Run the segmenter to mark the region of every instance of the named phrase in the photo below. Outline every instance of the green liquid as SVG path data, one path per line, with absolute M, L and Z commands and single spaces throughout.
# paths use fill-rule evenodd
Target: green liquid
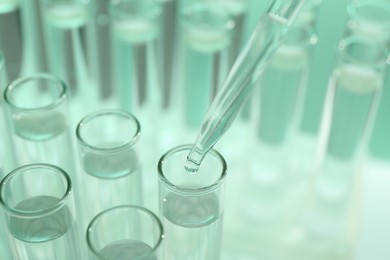
M 189 196 L 179 196 L 173 193 L 169 193 L 164 199 L 162 206 L 163 219 L 162 219 L 165 232 L 164 245 L 164 259 L 178 260 L 195 259 L 219 259 L 219 254 L 221 238 L 222 220 L 218 198 L 215 194 L 209 194 L 195 197 Z
M 23 116 L 19 119 L 14 119 L 15 133 L 19 136 L 24 139 L 36 141 L 43 141 L 51 139 L 65 132 L 67 128 L 67 121 L 65 117 L 60 113 L 51 112 L 53 113 L 46 113 L 38 115 Z
M 123 177 L 133 173 L 140 168 L 140 163 L 137 154 L 134 150 L 127 150 L 114 153 L 99 153 L 89 152 L 83 155 L 83 165 L 84 169 L 87 173 L 91 175 L 99 178 L 112 179 Z
M 79 259 L 78 243 L 76 235 L 75 220 L 69 208 L 64 205 L 56 211 L 41 217 L 20 218 L 16 216 L 11 216 L 9 220 L 9 231 L 15 239 L 15 256 L 18 259 L 31 259 L 35 260 L 48 259 L 61 259 L 65 260 L 72 259 Z M 58 203 L 60 199 L 49 196 L 37 196 L 20 202 L 15 208 L 20 210 L 31 211 L 41 210 L 49 208 Z
M 147 244 L 139 241 L 131 240 L 121 240 L 110 244 L 103 248 L 99 253 L 101 257 L 104 257 L 104 259 L 113 260 L 129 260 L 134 258 L 139 259 L 138 257 L 144 256 L 146 257 L 141 259 L 146 260 L 158 260 L 157 256 L 153 252 L 153 248 Z

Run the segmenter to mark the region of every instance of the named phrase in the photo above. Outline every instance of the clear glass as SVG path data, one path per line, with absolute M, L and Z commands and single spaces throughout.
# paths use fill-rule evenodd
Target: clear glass
M 371 1 L 353 1 L 349 4 L 347 9 L 348 13 L 348 21 L 345 34 L 347 36 L 351 36 L 360 37 L 364 39 L 369 39 L 373 41 L 382 42 L 389 44 L 390 38 L 390 1 L 383 1 L 373 0 Z
M 156 58 L 156 48 L 157 40 L 160 30 L 161 9 L 159 4 L 153 0 L 121 0 L 117 1 L 110 1 L 110 17 L 111 21 L 114 56 L 114 70 L 115 84 L 119 93 L 121 108 L 130 112 L 135 112 L 139 115 L 144 112 L 152 112 L 161 105 L 160 98 L 159 83 Z
M 85 212 L 83 224 L 86 226 L 96 214 L 110 207 L 125 204 L 131 204 L 140 205 L 142 202 L 142 186 L 141 165 L 139 156 L 138 145 L 140 134 L 140 125 L 137 119 L 130 113 L 120 110 L 101 110 L 88 115 L 80 121 L 76 129 L 81 165 L 84 172 L 83 181 L 86 185 L 83 188 L 84 210 Z
M 90 19 L 88 12 L 87 0 L 40 0 L 40 6 L 43 15 L 45 26 L 45 32 L 49 70 L 54 75 L 58 77 L 66 83 L 69 88 L 69 92 L 72 98 L 69 100 L 72 105 L 71 107 L 73 118 L 77 122 L 80 118 L 93 109 L 97 99 L 97 88 L 92 85 L 90 80 L 88 60 L 88 56 L 86 48 L 87 30 L 87 24 Z
M 266 13 L 261 17 L 251 38 L 240 54 L 222 85 L 220 90 L 213 100 L 204 118 L 194 145 L 187 158 L 186 167 L 192 171 L 196 171 L 206 153 L 209 151 L 228 129 L 233 122 L 242 105 L 249 95 L 255 81 L 260 75 L 272 55 L 280 45 L 286 34 L 292 22 L 294 21 L 306 2 L 305 0 L 281 1 L 273 1 Z
M 57 78 L 49 74 L 34 74 L 31 76 L 19 78 L 8 85 L 4 93 L 4 98 L 9 122 L 11 127 L 12 133 L 13 144 L 16 151 L 16 160 L 17 166 L 32 163 L 41 162 L 53 164 L 60 167 L 70 174 L 73 181 L 77 183 L 77 176 L 74 165 L 73 150 L 72 140 L 69 131 L 70 122 L 68 108 L 68 91 L 66 85 Z
M 17 168 L 7 175 L 0 183 L 0 203 L 5 213 L 8 230 L 8 234 L 11 242 L 14 259 L 38 260 L 43 259 L 63 260 L 74 259 L 81 259 L 79 243 L 81 238 L 79 237 L 77 232 L 76 213 L 74 204 L 72 183 L 70 177 L 61 169 L 53 165 L 47 164 L 29 164 Z
M 219 259 L 220 254 L 224 206 L 224 201 L 225 181 L 227 169 L 226 163 L 223 157 L 214 149 L 209 152 L 197 173 L 191 174 L 185 171 L 183 167 L 183 161 L 186 157 L 192 146 L 190 145 L 181 145 L 170 150 L 161 157 L 158 164 L 159 186 L 159 205 L 160 215 L 165 231 L 165 238 L 162 250 L 162 255 L 163 259 L 177 260 L 190 260 Z
M 7 69 L 7 77 L 11 82 L 15 79 L 20 75 L 22 67 L 23 51 L 23 45 L 22 16 L 20 2 L 19 0 L 10 0 L 6 1 L 0 1 L 0 49 L 5 57 L 5 61 Z
M 383 81 L 387 56 L 387 50 L 385 46 L 369 39 L 350 37 L 340 41 L 337 58 L 329 83 L 320 130 L 320 137 L 317 156 L 313 168 L 313 180 L 308 208 L 305 217 L 305 231 L 314 249 L 320 250 L 315 254 L 320 254 L 330 259 L 336 257 L 352 257 L 356 243 L 356 227 L 351 223 L 356 223 L 359 209 L 356 205 L 356 201 L 359 197 L 359 183 L 365 168 L 365 164 L 367 160 L 367 146 L 371 133 L 383 87 Z M 329 255 L 331 251 L 334 255 Z
M 94 260 L 154 260 L 161 259 L 159 256 L 159 249 L 163 241 L 164 234 L 163 227 L 158 217 L 152 212 L 145 208 L 131 205 L 123 205 L 110 208 L 98 214 L 91 222 L 88 227 L 86 237 L 90 252 L 89 259 Z
M 177 85 L 184 89 L 179 92 L 183 93 L 181 110 L 183 111 L 183 118 L 185 127 L 184 131 L 196 131 L 200 126 L 207 109 L 213 98 L 222 80 L 226 75 L 229 67 L 227 62 L 228 56 L 228 48 L 230 44 L 232 31 L 234 25 L 229 15 L 229 12 L 219 6 L 213 5 L 200 1 L 196 1 L 187 5 L 182 12 L 180 17 L 181 33 L 181 51 L 179 58 L 179 68 L 182 68 L 182 74 L 179 71 L 180 83 Z
M 217 5 L 217 7 L 221 8 L 226 9 L 234 24 L 231 35 L 232 33 L 231 39 L 232 38 L 229 48 L 228 54 L 229 56 L 228 60 L 229 68 L 232 66 L 238 55 L 242 47 L 243 41 L 244 31 L 246 19 L 248 8 L 248 0 L 201 0 L 209 4 L 213 4 Z

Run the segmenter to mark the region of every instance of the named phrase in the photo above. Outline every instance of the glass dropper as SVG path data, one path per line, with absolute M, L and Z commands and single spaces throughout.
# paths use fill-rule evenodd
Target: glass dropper
M 207 153 L 216 143 L 229 128 L 252 89 L 253 85 L 261 74 L 273 54 L 281 44 L 287 33 L 290 26 L 303 8 L 306 3 L 314 0 L 273 0 L 266 12 L 260 19 L 250 39 L 238 57 L 216 96 L 210 105 L 202 124 L 194 145 L 188 155 L 185 164 L 186 171 L 190 173 L 195 173 L 198 169 L 203 159 Z

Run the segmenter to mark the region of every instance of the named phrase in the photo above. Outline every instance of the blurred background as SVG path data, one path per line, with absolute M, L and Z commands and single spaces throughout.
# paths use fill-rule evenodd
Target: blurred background
M 276 50 L 267 67 L 252 80 L 253 89 L 232 126 L 215 147 L 226 159 L 229 169 L 227 184 L 221 259 L 379 259 L 390 259 L 389 234 L 390 205 L 387 201 L 390 182 L 390 78 L 388 71 L 388 54 L 390 30 L 390 0 L 308 0 L 304 9 L 292 25 L 282 46 Z M 157 163 L 162 154 L 176 145 L 194 143 L 207 109 L 229 72 L 235 69 L 234 62 L 249 40 L 259 20 L 274 0 L 156 0 L 124 5 L 118 0 L 0 0 L 1 89 L 18 78 L 40 72 L 50 73 L 63 80 L 70 90 L 70 130 L 73 136 L 76 125 L 87 114 L 105 108 L 119 108 L 129 111 L 139 119 L 141 126 L 141 148 L 144 205 L 157 213 Z M 2 176 L 17 166 L 18 149 L 2 137 L 0 152 L 2 159 Z M 2 136 L 13 131 L 7 115 L 2 113 Z M 7 106 L 1 98 L 2 111 Z

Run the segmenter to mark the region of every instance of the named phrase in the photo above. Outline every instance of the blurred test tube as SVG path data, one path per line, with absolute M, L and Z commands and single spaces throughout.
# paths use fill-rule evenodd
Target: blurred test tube
M 49 65 L 49 71 L 67 84 L 70 91 L 70 100 L 73 119 L 76 121 L 86 113 L 93 108 L 94 102 L 96 102 L 97 91 L 91 84 L 89 76 L 89 70 L 87 60 L 86 42 L 87 32 L 87 23 L 90 18 L 87 9 L 87 0 L 65 0 L 61 1 L 51 0 L 40 0 L 42 13 L 44 17 L 46 42 Z
M 21 13 L 20 3 L 19 0 L 8 0 L 6 1 L 2 0 L 0 3 L 0 50 L 2 51 L 5 58 L 5 62 L 7 67 L 7 76 L 10 81 L 14 80 L 18 77 L 20 73 L 23 55 L 23 45 Z
M 348 37 L 341 40 L 339 44 L 337 59 L 330 77 L 320 131 L 320 137 L 317 156 L 313 170 L 313 180 L 308 207 L 305 217 L 304 227 L 307 236 L 313 245 L 312 250 L 319 250 L 315 254 L 330 258 L 351 259 L 356 241 L 356 227 L 352 224 L 356 222 L 356 212 L 360 208 L 355 204 L 359 197 L 359 182 L 364 172 L 367 153 L 367 146 L 371 133 L 382 91 L 387 55 L 387 50 L 383 43 L 378 43 L 367 38 L 355 37 Z
M 207 109 L 224 77 L 227 75 L 228 65 L 228 48 L 231 41 L 231 35 L 234 24 L 227 11 L 207 2 L 198 1 L 194 1 L 182 10 L 180 22 L 181 28 L 181 53 L 179 66 L 183 69 L 182 73 L 178 73 L 178 77 L 182 76 L 179 85 L 183 94 L 182 101 L 182 110 L 184 119 L 185 131 L 197 131 L 200 126 Z
M 155 0 L 121 0 L 119 1 L 111 1 L 110 8 L 110 17 L 112 24 L 112 34 L 114 53 L 114 68 L 115 86 L 117 87 L 120 98 L 121 108 L 127 111 L 135 113 L 141 117 L 140 120 L 143 121 L 143 117 L 140 113 L 153 113 L 155 107 L 159 107 L 160 101 L 160 96 L 157 70 L 156 49 L 157 38 L 160 32 L 161 7 Z

